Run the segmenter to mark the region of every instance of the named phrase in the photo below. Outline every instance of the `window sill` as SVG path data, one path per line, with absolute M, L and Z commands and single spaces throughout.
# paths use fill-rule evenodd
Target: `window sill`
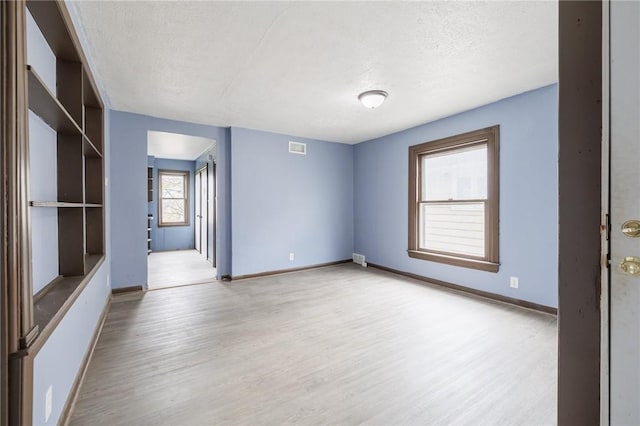
M 497 273 L 499 269 L 499 263 L 497 263 L 481 260 L 438 254 L 414 250 L 407 250 L 409 257 L 424 260 L 452 265 L 462 267 Z

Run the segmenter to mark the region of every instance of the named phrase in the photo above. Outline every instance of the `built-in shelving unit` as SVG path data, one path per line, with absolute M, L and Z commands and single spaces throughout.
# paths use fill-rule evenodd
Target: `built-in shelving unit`
M 148 196 L 148 201 L 150 204 L 153 200 L 153 167 L 149 166 L 147 168 Z M 151 223 L 154 217 L 150 214 L 148 216 L 147 239 L 148 253 L 149 255 L 152 251 L 151 247 L 152 235 L 151 236 L 152 227 Z
M 147 168 L 148 174 L 147 172 L 148 179 L 147 177 L 148 185 L 148 202 L 152 202 L 153 200 L 153 170 L 152 166 Z
M 148 215 L 147 219 L 148 223 L 147 232 L 147 237 L 148 253 L 149 255 L 152 251 L 151 246 L 152 238 L 151 233 L 152 229 L 152 225 L 151 223 L 154 219 L 152 215 Z
M 57 198 L 46 200 L 32 200 L 28 203 L 31 209 L 57 209 L 58 276 L 45 285 L 33 296 L 34 320 L 39 329 L 41 340 L 47 338 L 104 260 L 104 218 L 103 105 L 76 36 L 64 2 L 29 0 L 26 5 L 55 58 L 55 92 L 48 86 L 35 66 L 27 65 L 25 71 L 27 75 L 29 109 L 56 133 L 56 157 L 48 160 L 55 164 L 57 180 Z M 39 243 L 40 235 L 32 235 L 32 246 Z

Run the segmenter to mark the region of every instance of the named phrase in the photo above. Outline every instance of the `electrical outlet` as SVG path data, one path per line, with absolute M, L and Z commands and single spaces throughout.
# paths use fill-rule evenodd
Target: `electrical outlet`
M 517 277 L 510 277 L 510 287 L 515 289 L 519 288 L 519 278 Z
M 289 261 L 294 261 L 294 253 L 289 253 Z
M 49 386 L 46 393 L 45 398 L 45 423 L 48 422 L 52 412 L 52 386 Z

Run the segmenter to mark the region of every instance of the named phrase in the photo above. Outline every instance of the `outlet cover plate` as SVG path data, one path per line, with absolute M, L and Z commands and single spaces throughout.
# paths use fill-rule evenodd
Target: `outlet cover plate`
M 519 278 L 517 277 L 510 277 L 510 287 L 515 289 L 519 288 Z

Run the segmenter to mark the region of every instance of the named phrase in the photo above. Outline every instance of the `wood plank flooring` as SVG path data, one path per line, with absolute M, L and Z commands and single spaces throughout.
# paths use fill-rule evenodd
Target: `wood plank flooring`
M 381 271 L 348 264 L 300 272 L 224 283 L 220 282 L 154 291 L 138 296 L 121 295 L 114 299 L 71 419 L 72 425 L 178 425 L 225 424 L 241 425 L 324 424 L 540 425 L 556 423 L 557 330 L 556 317 L 431 286 Z
M 216 279 L 216 270 L 197 250 L 182 250 L 178 251 L 151 252 L 148 257 L 148 290 L 171 287 L 196 283 L 209 282 Z

